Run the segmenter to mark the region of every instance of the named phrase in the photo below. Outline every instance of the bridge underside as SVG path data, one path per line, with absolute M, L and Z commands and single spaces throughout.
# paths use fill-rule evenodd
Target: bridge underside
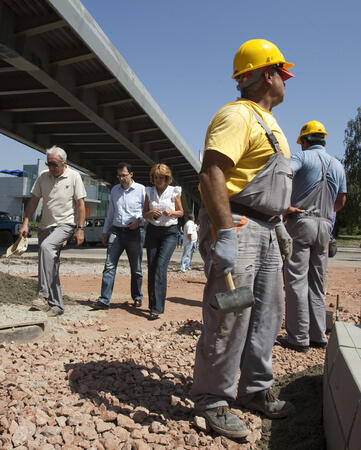
M 198 182 L 199 162 L 173 126 L 117 51 L 81 3 L 77 0 L 2 0 L 0 6 L 0 132 L 42 152 L 56 143 L 66 150 L 71 164 L 97 178 L 113 184 L 115 180 L 115 169 L 118 162 L 123 161 L 133 164 L 136 181 L 149 185 L 149 169 L 156 162 L 163 162 L 171 167 L 176 183 L 181 185 L 189 200 L 199 203 Z

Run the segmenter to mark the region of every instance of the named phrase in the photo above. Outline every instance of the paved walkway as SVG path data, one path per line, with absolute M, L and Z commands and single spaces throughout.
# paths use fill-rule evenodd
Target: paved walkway
M 70 246 L 66 247 L 62 250 L 61 257 L 63 261 L 69 260 L 82 262 L 99 263 L 104 263 L 106 255 L 106 248 L 100 245 L 93 247 L 84 247 L 78 248 L 75 246 Z M 361 248 L 339 247 L 335 257 L 329 259 L 329 266 L 338 266 L 343 264 L 348 266 L 353 264 L 357 267 L 361 267 Z M 37 253 L 38 247 L 37 242 L 37 238 L 29 238 L 29 244 L 28 251 L 21 256 L 21 258 L 33 260 L 33 259 L 37 259 Z M 172 256 L 171 261 L 174 264 L 180 263 L 183 251 L 183 248 L 176 248 Z M 193 264 L 201 265 L 203 263 L 199 251 L 195 251 L 193 258 Z M 123 252 L 119 262 L 127 261 L 127 257 L 126 252 Z M 144 248 L 143 262 L 146 262 L 146 252 Z

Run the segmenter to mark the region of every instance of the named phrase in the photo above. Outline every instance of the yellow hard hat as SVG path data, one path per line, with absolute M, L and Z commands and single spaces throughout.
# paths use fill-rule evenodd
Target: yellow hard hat
M 232 78 L 235 78 L 241 74 L 250 71 L 260 68 L 273 65 L 281 64 L 283 69 L 287 70 L 294 66 L 294 64 L 286 62 L 284 57 L 276 45 L 269 41 L 262 39 L 254 39 L 246 42 L 239 48 L 234 58 Z
M 325 135 L 322 137 L 327 137 L 327 133 L 326 130 L 324 126 L 321 122 L 314 120 L 306 123 L 301 129 L 300 134 L 297 140 L 297 144 L 301 144 L 301 137 L 311 134 L 321 134 Z

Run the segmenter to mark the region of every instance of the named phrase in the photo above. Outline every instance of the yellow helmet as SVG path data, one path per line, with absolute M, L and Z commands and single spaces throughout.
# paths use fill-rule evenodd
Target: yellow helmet
M 294 66 L 294 64 L 286 62 L 284 57 L 276 45 L 269 41 L 262 39 L 254 39 L 246 42 L 239 48 L 234 58 L 233 67 L 233 73 L 232 78 L 235 78 L 241 74 L 250 71 L 260 68 L 278 64 L 282 64 L 283 69 L 287 70 Z
M 306 123 L 301 129 L 300 134 L 297 140 L 297 144 L 301 144 L 301 137 L 311 134 L 321 134 L 325 135 L 323 136 L 324 138 L 328 135 L 324 126 L 321 122 L 314 120 Z

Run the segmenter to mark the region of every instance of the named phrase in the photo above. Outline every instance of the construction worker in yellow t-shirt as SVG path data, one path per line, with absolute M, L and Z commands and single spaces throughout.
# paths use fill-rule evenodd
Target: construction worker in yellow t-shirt
M 206 133 L 204 158 L 200 175 L 200 187 L 204 206 L 200 212 L 199 249 L 204 260 L 207 279 L 203 301 L 203 313 L 204 327 L 197 346 L 192 393 L 194 397 L 196 414 L 204 417 L 211 428 L 223 436 L 240 439 L 248 434 L 246 424 L 230 411 L 229 405 L 259 411 L 270 418 L 283 418 L 295 410 L 292 404 L 275 398 L 270 390 L 273 383 L 272 348 L 281 325 L 283 313 L 282 258 L 290 257 L 290 241 L 280 220 L 280 214 L 289 207 L 292 187 L 292 177 L 289 164 L 290 152 L 287 140 L 272 114 L 271 110 L 283 101 L 286 80 L 294 76 L 288 71 L 292 66 L 273 43 L 262 39 L 254 39 L 243 44 L 235 55 L 233 76 L 241 93 L 241 98 L 224 106 L 213 117 Z M 230 272 L 236 287 L 248 286 L 254 298 L 253 306 L 227 313 L 217 301 L 216 293 L 226 292 L 225 274 Z M 239 368 L 242 373 L 238 381 Z

